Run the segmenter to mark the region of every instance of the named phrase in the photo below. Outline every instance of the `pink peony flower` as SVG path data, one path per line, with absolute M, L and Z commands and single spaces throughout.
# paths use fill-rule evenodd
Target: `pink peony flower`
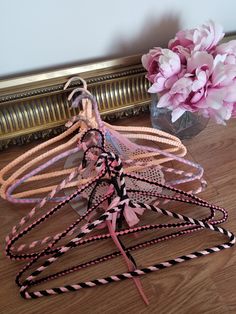
M 179 31 L 174 39 L 170 40 L 168 45 L 169 49 L 175 50 L 179 46 L 186 48 L 190 51 L 209 51 L 215 47 L 218 43 L 224 36 L 223 30 L 222 26 L 210 20 L 204 24 L 196 28 L 192 29 Z
M 224 34 L 221 26 L 211 21 L 210 21 L 196 28 L 178 32 L 175 38 L 169 42 L 168 49 L 156 48 L 151 50 L 148 54 L 143 56 L 142 60 L 144 67 L 148 70 L 147 77 L 152 84 L 149 90 L 152 93 L 160 93 L 160 97 L 157 107 L 165 107 L 172 110 L 172 122 L 175 122 L 185 111 L 196 112 L 206 117 L 214 118 L 217 123 L 224 124 L 231 116 L 236 117 L 236 40 L 223 44 L 217 46 L 218 42 L 223 38 Z
M 216 47 L 215 52 L 217 54 L 219 54 L 225 56 L 225 63 L 234 65 L 235 63 L 236 65 L 236 40 L 233 40 L 226 43 L 224 43 Z
M 234 106 L 233 104 L 236 103 L 236 65 L 224 65 L 220 56 L 216 56 L 214 60 L 212 55 L 203 51 L 201 52 L 194 52 L 187 62 L 187 71 L 183 78 L 181 78 L 173 84 L 172 88 L 159 99 L 158 107 L 166 107 L 172 111 L 172 122 L 175 122 L 185 111 L 198 112 L 206 117 L 212 117 L 219 123 L 224 124 L 231 116 Z
M 221 124 L 225 124 L 225 121 L 230 119 L 231 115 L 235 116 L 234 115 L 234 109 L 236 102 L 236 64 L 225 64 L 226 60 L 225 56 L 217 55 L 214 61 L 214 67 L 211 79 L 211 84 L 209 84 L 205 101 L 199 104 L 199 113 L 207 117 L 211 117 L 214 118 L 216 122 Z
M 144 67 L 148 72 L 146 76 L 150 82 L 154 84 L 147 90 L 151 93 L 155 93 L 160 92 L 169 87 L 178 79 L 177 75 L 181 69 L 181 65 L 179 56 L 175 53 L 168 49 L 157 48 L 149 50 L 149 53 L 142 56 L 142 63 Z
M 169 92 L 162 96 L 159 101 L 158 107 L 166 107 L 173 110 L 172 115 L 172 122 L 174 122 L 187 110 L 193 112 L 198 110 L 197 104 L 204 96 L 205 88 L 208 82 L 210 75 L 212 74 L 214 61 L 213 56 L 204 51 L 202 52 L 196 52 L 188 59 L 187 66 L 187 71 L 185 75 L 173 84 Z

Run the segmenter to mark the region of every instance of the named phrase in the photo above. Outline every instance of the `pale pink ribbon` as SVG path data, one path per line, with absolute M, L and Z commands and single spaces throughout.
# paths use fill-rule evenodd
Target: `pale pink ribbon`
M 138 215 L 142 215 L 144 213 L 144 209 L 139 207 L 135 207 L 135 208 L 129 206 L 127 200 L 127 204 L 126 202 L 123 213 L 126 221 L 129 227 L 132 227 L 137 224 L 140 220 L 138 217 Z M 113 199 L 107 210 L 111 208 L 116 207 L 119 203 L 121 198 L 117 197 Z M 111 221 L 112 219 L 112 225 L 115 231 L 116 222 L 118 213 L 113 213 L 112 216 Z
M 120 244 L 120 243 L 115 232 L 117 213 L 113 213 L 111 218 L 112 222 L 111 223 L 109 219 L 105 222 L 108 228 L 112 238 L 115 244 L 120 251 L 128 267 L 129 272 L 130 271 L 134 271 L 135 270 L 135 266 L 131 260 L 128 257 L 126 253 Z M 127 223 L 131 226 L 132 226 L 138 222 L 139 220 L 136 214 L 136 212 L 142 215 L 143 211 L 139 211 L 139 208 L 134 210 L 134 209 L 126 205 L 124 211 Z M 149 302 L 145 294 L 141 283 L 140 278 L 133 277 L 135 278 L 132 278 L 136 287 L 144 302 L 145 302 L 148 306 Z M 107 209 L 108 210 L 117 206 L 120 202 L 120 198 L 116 196 L 110 204 Z M 130 214 L 130 213 L 132 209 L 132 214 Z
M 129 272 L 130 271 L 134 271 L 135 270 L 135 266 L 131 260 L 128 257 L 126 253 L 120 244 L 120 243 L 115 232 L 116 225 L 117 213 L 113 213 L 110 219 L 109 219 L 96 228 L 99 228 L 97 229 L 103 228 L 107 226 L 113 240 L 115 244 L 120 251 L 128 267 Z M 124 216 L 127 222 L 130 227 L 138 223 L 139 221 L 139 217 L 138 219 L 137 214 L 142 215 L 144 211 L 144 209 L 140 208 L 132 208 L 125 204 L 124 212 Z M 140 278 L 135 277 L 131 279 L 134 281 L 136 287 L 144 302 L 145 302 L 148 306 L 149 302 L 143 290 L 142 284 L 141 283 Z M 117 206 L 120 202 L 120 197 L 115 197 L 106 209 L 104 208 L 105 212 L 106 211 Z M 108 190 L 108 193 L 110 193 L 114 187 L 110 186 Z M 81 231 L 86 228 L 88 224 L 85 224 L 81 229 Z

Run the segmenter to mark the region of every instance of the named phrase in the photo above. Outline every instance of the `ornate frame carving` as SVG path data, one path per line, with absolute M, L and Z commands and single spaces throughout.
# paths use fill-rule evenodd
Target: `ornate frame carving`
M 89 88 L 98 100 L 99 107 L 101 114 L 107 119 L 118 118 L 122 116 L 128 116 L 137 114 L 141 111 L 146 111 L 150 102 L 150 96 L 147 92 L 150 83 L 145 78 L 145 71 L 140 63 L 141 55 L 133 56 L 71 67 L 45 72 L 0 80 L 0 149 L 6 148 L 11 144 L 22 144 L 33 139 L 48 137 L 62 131 L 65 123 L 69 118 L 78 112 L 74 109 L 69 109 L 69 105 L 67 99 L 67 95 L 70 90 L 80 84 L 75 81 L 67 91 L 63 91 L 63 86 L 67 79 L 75 75 L 79 75 L 85 79 L 88 83 Z M 235 39 L 235 34 L 228 34 L 224 41 Z
M 70 90 L 76 86 L 80 86 L 78 82 L 73 82 L 68 90 L 63 91 L 63 87 L 67 79 L 75 75 L 79 75 L 84 78 L 88 83 L 89 89 L 95 96 L 98 101 L 100 111 L 103 116 L 108 119 L 137 114 L 141 110 L 147 110 L 150 100 L 150 96 L 147 92 L 149 84 L 145 77 L 145 72 L 140 62 L 140 55 L 101 62 L 78 66 L 71 67 L 48 72 L 2 80 L 0 82 L 0 149 L 6 148 L 10 144 L 22 144 L 36 138 L 49 136 L 62 131 L 67 120 L 78 112 L 74 109 L 70 109 L 67 99 L 67 95 Z

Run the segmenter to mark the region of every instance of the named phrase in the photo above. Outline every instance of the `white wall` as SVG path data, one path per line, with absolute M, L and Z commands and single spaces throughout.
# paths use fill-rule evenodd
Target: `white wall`
M 122 56 L 146 51 L 154 45 L 164 45 L 181 28 L 194 27 L 210 18 L 221 23 L 227 32 L 236 30 L 236 0 L 144 0 L 89 0 L 0 0 L 0 76 L 2 76 L 59 65 L 82 62 L 117 56 Z

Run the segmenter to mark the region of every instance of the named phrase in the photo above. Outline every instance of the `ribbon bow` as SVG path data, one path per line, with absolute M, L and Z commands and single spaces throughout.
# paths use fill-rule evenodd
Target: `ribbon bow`
M 139 221 L 138 215 L 142 215 L 144 213 L 144 209 L 139 207 L 135 207 L 135 208 L 129 206 L 127 201 L 124 208 L 124 216 L 126 221 L 129 226 L 130 227 L 131 227 L 137 224 Z M 111 208 L 116 207 L 119 203 L 121 198 L 117 197 L 113 199 L 107 210 Z M 112 219 L 112 225 L 115 231 L 117 217 L 118 213 L 113 213 L 112 216 L 111 221 Z
M 139 207 L 134 207 L 136 208 L 131 207 L 127 204 L 126 203 L 124 210 L 124 216 L 129 227 L 131 227 L 137 224 L 139 221 L 138 215 L 142 215 L 144 211 L 144 209 Z

